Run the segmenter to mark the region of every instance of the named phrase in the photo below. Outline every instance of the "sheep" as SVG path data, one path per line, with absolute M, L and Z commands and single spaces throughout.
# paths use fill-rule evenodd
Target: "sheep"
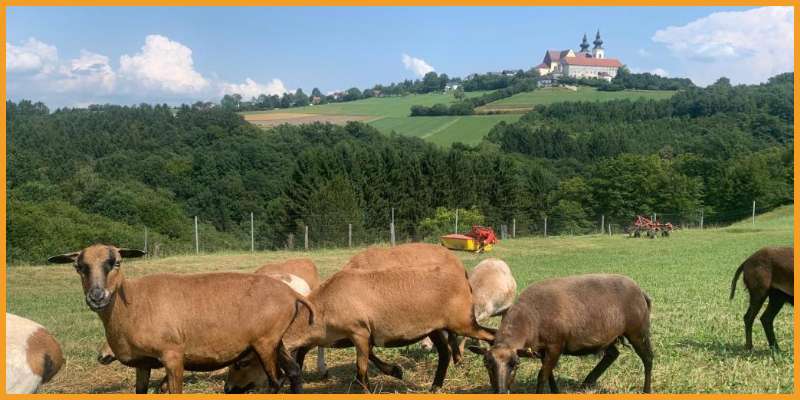
M 520 357 L 536 357 L 542 359 L 542 366 L 537 378 L 537 393 L 542 393 L 547 381 L 553 394 L 559 392 L 552 372 L 562 354 L 577 356 L 603 352 L 603 358 L 584 380 L 583 386 L 592 386 L 619 355 L 616 345 L 626 338 L 644 364 L 644 393 L 651 393 L 651 377 L 653 354 L 649 335 L 651 300 L 634 281 L 625 276 L 604 274 L 588 274 L 561 278 L 548 279 L 531 285 L 523 291 L 518 300 L 506 313 L 497 332 L 494 344 L 488 349 L 470 345 L 469 350 L 484 356 L 484 363 L 488 371 L 494 393 L 509 393 Z
M 52 335 L 41 325 L 33 321 L 10 313 L 6 313 L 6 393 L 13 394 L 25 394 L 36 393 L 42 385 L 50 381 L 64 365 L 64 359 L 60 345 Z
M 292 392 L 300 392 L 302 388 L 299 368 L 283 346 L 281 338 L 302 305 L 309 324 L 313 324 L 314 310 L 311 304 L 284 284 L 265 275 L 234 273 L 209 273 L 182 275 L 161 273 L 126 280 L 121 269 L 122 258 L 141 257 L 145 252 L 96 243 L 80 251 L 51 257 L 48 261 L 55 263 L 73 263 L 81 279 L 86 302 L 90 309 L 97 313 L 103 324 L 107 341 L 115 356 L 123 365 L 136 368 L 136 393 L 147 393 L 151 368 L 166 368 L 169 393 L 182 393 L 183 371 L 212 371 L 231 364 L 253 349 L 260 358 L 273 387 L 279 387 L 279 366 L 289 378 Z
M 435 391 L 441 388 L 449 363 L 450 351 L 442 331 L 447 330 L 453 333 L 491 342 L 494 338 L 493 330 L 478 326 L 472 311 L 472 297 L 465 271 L 449 266 L 435 265 L 427 266 L 366 270 L 351 268 L 340 270 L 307 297 L 316 308 L 318 322 L 311 324 L 302 320 L 308 311 L 300 310 L 298 318 L 292 323 L 284 336 L 284 343 L 290 351 L 297 350 L 297 360 L 301 360 L 308 349 L 315 346 L 355 346 L 357 354 L 357 381 L 369 392 L 367 365 L 373 346 L 386 347 L 403 346 L 417 342 L 426 336 L 431 335 L 439 352 L 439 362 L 431 390 Z
M 793 306 L 793 247 L 766 247 L 757 251 L 749 257 L 739 266 L 734 275 L 731 285 L 730 300 L 734 298 L 736 286 L 741 273 L 750 297 L 748 310 L 743 317 L 744 321 L 746 342 L 745 346 L 746 350 L 752 350 L 752 326 L 757 315 L 766 299 L 769 298 L 768 306 L 760 318 L 770 347 L 774 352 L 779 350 L 772 323 L 785 302 Z
M 349 260 L 342 269 L 347 270 L 353 269 L 358 270 L 400 269 L 415 265 L 442 265 L 457 273 L 464 274 L 465 270 L 459 259 L 448 250 L 440 246 L 421 243 L 411 243 L 389 248 L 379 247 L 371 247 L 356 254 Z M 264 373 L 249 357 L 245 357 L 230 368 L 225 386 L 227 391 L 240 393 L 263 384 L 266 380 Z M 403 368 L 396 364 L 387 363 L 378 358 L 371 349 L 368 358 L 383 373 L 402 380 L 403 374 Z M 457 355 L 457 344 L 451 343 L 453 350 L 453 358 L 456 363 L 460 360 L 460 354 Z M 348 341 L 342 341 L 331 347 L 353 347 L 352 343 Z M 305 351 L 297 358 L 302 367 Z M 437 331 L 430 334 L 438 336 L 441 332 Z M 318 362 L 323 357 L 318 355 Z
M 502 315 L 513 303 L 516 294 L 517 284 L 508 266 L 504 261 L 494 258 L 489 258 L 480 262 L 469 275 L 469 281 L 473 294 L 473 308 L 477 322 L 482 322 L 491 317 Z M 427 337 L 420 343 L 423 348 L 428 350 L 432 349 L 433 344 Z M 463 354 L 466 338 L 461 338 L 458 343 L 458 352 Z

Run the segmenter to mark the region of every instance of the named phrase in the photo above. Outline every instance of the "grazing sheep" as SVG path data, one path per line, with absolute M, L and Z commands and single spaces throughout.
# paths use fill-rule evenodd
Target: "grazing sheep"
M 56 263 L 73 263 L 81 279 L 87 305 L 98 314 L 104 326 L 107 341 L 115 356 L 122 364 L 136 368 L 136 393 L 147 393 L 151 368 L 166 368 L 169 393 L 182 393 L 183 371 L 212 371 L 233 363 L 253 349 L 258 355 L 274 389 L 279 387 L 279 366 L 290 379 L 292 392 L 299 392 L 302 386 L 299 368 L 283 346 L 281 339 L 302 304 L 308 312 L 303 314 L 312 324 L 314 312 L 311 304 L 284 284 L 270 277 L 257 274 L 227 273 L 179 274 L 154 274 L 135 279 L 125 279 L 120 266 L 123 258 L 143 256 L 144 252 L 96 244 L 78 252 L 51 257 L 48 261 Z
M 620 275 L 589 274 L 545 280 L 531 285 L 523 291 L 518 300 L 506 313 L 497 332 L 494 344 L 488 350 L 475 346 L 468 347 L 471 351 L 484 355 L 484 363 L 488 371 L 494 393 L 509 393 L 520 357 L 536 357 L 542 359 L 542 366 L 537 378 L 537 393 L 542 393 L 547 381 L 553 394 L 558 392 L 553 372 L 561 355 L 585 355 L 603 352 L 604 356 L 582 383 L 586 386 L 592 385 L 619 355 L 616 344 L 626 338 L 644 364 L 644 393 L 651 393 L 652 351 L 649 332 L 651 300 L 632 279 Z
M 49 382 L 56 373 L 62 368 L 64 361 L 60 345 L 46 329 L 37 323 L 10 313 L 6 313 L 6 393 L 17 394 L 36 393 L 42 384 Z
M 306 311 L 300 310 L 298 318 L 291 324 L 283 339 L 288 350 L 298 350 L 297 359 L 301 361 L 306 351 L 315 346 L 355 346 L 357 354 L 357 381 L 369 392 L 367 365 L 373 346 L 386 347 L 404 346 L 416 342 L 431 334 L 439 352 L 439 362 L 431 390 L 435 390 L 441 387 L 449 364 L 450 350 L 442 331 L 446 330 L 453 333 L 491 342 L 494 338 L 493 331 L 480 327 L 475 320 L 472 310 L 472 297 L 465 272 L 449 266 L 423 266 L 372 270 L 344 269 L 335 274 L 309 295 L 308 299 L 317 309 L 317 322 L 312 324 L 304 321 Z
M 343 270 L 367 270 L 400 269 L 415 265 L 442 265 L 458 273 L 463 274 L 465 270 L 459 259 L 448 250 L 440 246 L 421 243 L 410 243 L 388 248 L 382 247 L 371 247 L 356 254 L 344 265 Z M 268 380 L 263 371 L 251 357 L 245 357 L 230 367 L 225 386 L 226 393 L 243 393 L 262 384 Z M 403 368 L 399 365 L 385 362 L 378 358 L 371 349 L 368 358 L 383 373 L 399 379 L 403 379 Z M 452 343 L 448 345 L 454 349 L 452 356 L 456 364 L 461 358 L 457 351 L 457 344 Z M 354 346 L 351 342 L 345 340 L 330 346 L 338 348 Z M 270 270 L 286 270 L 283 263 L 270 264 Z M 318 346 L 318 369 L 320 361 L 324 362 L 323 346 Z M 298 357 L 299 363 L 302 367 L 305 352 Z M 436 331 L 430 334 L 436 336 L 441 334 L 446 336 L 445 332 Z M 266 266 L 255 272 L 261 272 Z M 424 339 L 430 341 L 429 336 Z
M 508 266 L 504 261 L 494 258 L 490 258 L 480 262 L 469 275 L 469 282 L 472 289 L 474 313 L 477 321 L 482 322 L 492 317 L 502 315 L 513 303 L 516 294 L 517 284 Z M 429 350 L 433 348 L 433 343 L 427 338 L 420 343 L 422 347 Z M 466 338 L 460 338 L 458 345 L 458 353 L 463 353 Z
M 757 315 L 766 299 L 769 298 L 768 306 L 760 318 L 769 345 L 774 351 L 779 349 L 774 331 L 773 323 L 776 316 L 786 302 L 793 307 L 793 247 L 766 247 L 757 251 L 745 260 L 735 272 L 731 285 L 730 300 L 734 298 L 736 286 L 740 274 L 744 274 L 743 279 L 750 296 L 748 309 L 744 316 L 746 342 L 745 347 L 749 350 L 753 349 L 752 340 L 752 326 Z

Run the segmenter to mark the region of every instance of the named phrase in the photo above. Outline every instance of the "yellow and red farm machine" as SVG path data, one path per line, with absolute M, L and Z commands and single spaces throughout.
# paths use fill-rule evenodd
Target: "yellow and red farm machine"
M 640 237 L 644 233 L 649 238 L 654 238 L 660 235 L 667 238 L 674 229 L 674 226 L 670 223 L 659 223 L 655 216 L 652 220 L 640 215 L 638 215 L 629 229 L 629 233 L 630 237 Z

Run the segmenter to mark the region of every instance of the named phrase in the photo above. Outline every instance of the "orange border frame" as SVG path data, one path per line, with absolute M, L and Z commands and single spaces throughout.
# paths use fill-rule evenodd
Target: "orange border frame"
M 799 58 L 797 40 L 800 29 L 797 11 L 800 6 L 796 1 L 787 0 L 568 0 L 557 3 L 553 0 L 368 0 L 226 0 L 46 0 L 7 0 L 0 11 L 0 25 L 4 42 L 6 38 L 6 25 L 7 7 L 12 6 L 232 6 L 789 6 L 794 7 L 794 68 L 796 73 Z M 794 393 L 790 394 L 574 394 L 548 395 L 566 399 L 578 399 L 590 397 L 612 399 L 700 399 L 705 400 L 720 399 L 800 399 L 798 361 L 800 354 L 798 331 L 800 316 L 793 309 L 794 331 Z M 499 396 L 531 399 L 542 395 L 530 394 L 496 395 L 478 394 L 303 394 L 297 395 L 277 394 L 267 397 L 285 399 L 317 399 L 321 397 L 336 399 L 374 398 L 391 399 L 411 398 L 418 399 L 438 399 L 445 397 L 473 400 L 483 399 L 488 396 Z M 0 308 L 4 313 L 6 309 L 6 223 L 7 219 L 6 166 L 6 139 L 0 142 L 2 175 L 0 179 L 2 195 L 0 199 L 0 219 L 4 228 L 0 245 L 1 262 Z M 5 394 L 5 367 L 0 378 L 0 399 L 57 399 L 82 400 L 88 396 L 100 399 L 133 399 L 152 398 L 158 394 L 139 395 L 131 394 L 51 394 L 11 395 Z M 206 399 L 210 397 L 230 399 L 252 399 L 258 395 L 185 394 L 179 397 L 194 399 Z M 3 51 L 0 59 L 2 74 L 0 93 L 6 99 L 6 55 Z M 0 347 L 1 364 L 5 366 L 5 334 L 0 336 Z M 793 229 L 793 243 L 800 237 L 800 223 L 795 217 Z M 6 110 L 4 102 L 0 116 L 0 126 L 6 130 Z M 793 159 L 796 165 L 799 158 L 795 141 Z M 798 191 L 795 185 L 793 194 L 794 204 L 798 203 Z M 796 89 L 793 97 L 796 105 L 800 97 Z M 5 333 L 5 318 L 0 318 L 0 325 Z M 800 175 L 795 167 L 794 174 L 795 183 Z M 794 118 L 797 124 L 798 111 L 795 107 Z M 797 88 L 798 78 L 795 74 L 794 83 Z M 800 251 L 795 247 L 795 260 Z M 796 286 L 800 279 L 795 275 Z

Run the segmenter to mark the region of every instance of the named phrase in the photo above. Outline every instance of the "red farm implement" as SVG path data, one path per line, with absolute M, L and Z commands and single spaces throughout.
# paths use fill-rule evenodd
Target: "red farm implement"
M 643 233 L 650 238 L 654 238 L 660 235 L 665 237 L 670 235 L 674 228 L 671 223 L 659 223 L 656 218 L 652 220 L 640 215 L 637 216 L 629 230 L 630 237 L 640 237 Z
M 464 235 L 460 234 L 453 234 L 441 236 L 440 240 L 442 245 L 450 249 L 457 250 L 473 251 L 481 253 L 490 251 L 494 244 L 498 242 L 495 234 L 492 228 L 474 225 L 471 231 Z

